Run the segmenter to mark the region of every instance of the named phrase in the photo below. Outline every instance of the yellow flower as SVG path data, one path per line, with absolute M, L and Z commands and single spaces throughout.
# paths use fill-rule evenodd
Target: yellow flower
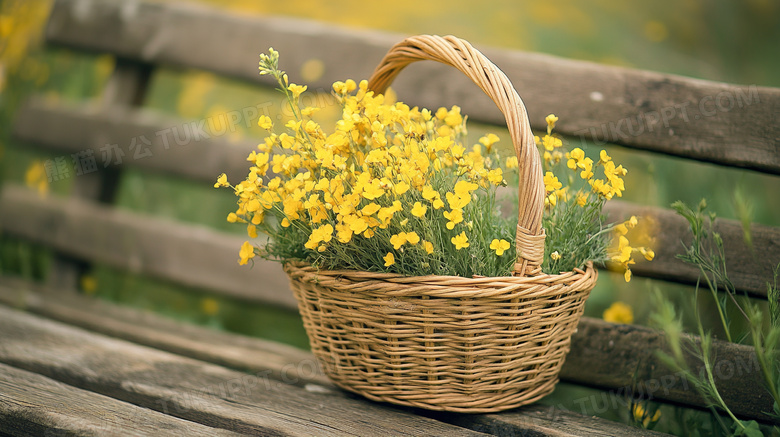
M 386 267 L 393 266 L 391 265 L 395 264 L 395 259 L 393 253 L 389 252 L 383 258 L 385 262 L 384 265 Z
M 261 115 L 258 120 L 258 126 L 262 128 L 267 130 L 271 130 L 273 128 L 273 124 L 271 118 L 265 115 Z
M 651 417 L 650 415 L 641 404 L 634 404 L 632 409 L 632 413 L 635 421 L 641 424 L 644 428 L 648 428 L 651 424 L 656 422 L 660 419 L 661 415 L 661 411 L 657 409 Z
M 413 232 L 406 233 L 406 240 L 409 244 L 414 245 L 416 245 L 420 240 L 420 238 L 416 232 L 412 231 Z
M 297 98 L 301 94 L 307 90 L 307 86 L 302 86 L 294 84 L 290 84 L 287 89 L 292 93 L 293 97 L 293 98 Z
M 577 204 L 581 207 L 583 207 L 587 204 L 588 198 L 588 197 L 585 193 L 579 192 L 577 195 L 576 200 Z
M 321 110 L 321 108 L 317 107 L 307 107 L 301 110 L 302 115 L 307 116 L 305 117 L 310 117 L 315 113 Z
M 644 247 L 640 247 L 639 249 L 641 254 L 644 256 L 647 261 L 651 261 L 653 260 L 655 255 L 653 250 Z
M 240 258 L 239 263 L 241 265 L 246 265 L 249 259 L 254 258 L 255 254 L 253 246 L 248 242 L 250 241 L 245 241 L 241 247 L 239 253 Z
M 251 238 L 257 238 L 258 236 L 257 229 L 255 225 L 251 225 L 251 224 L 247 226 L 247 228 L 248 236 Z
M 579 148 L 575 148 L 568 154 L 569 156 L 567 163 L 568 168 L 575 170 L 579 162 L 585 158 L 584 151 Z
M 510 243 L 503 239 L 499 240 L 497 239 L 493 239 L 490 245 L 490 249 L 495 251 L 497 256 L 502 256 L 506 250 L 510 249 Z
M 518 160 L 516 156 L 511 156 L 506 159 L 506 164 L 505 164 L 507 169 L 511 169 L 518 168 Z
M 219 309 L 219 303 L 216 299 L 209 297 L 201 299 L 200 306 L 202 312 L 207 315 L 212 316 L 218 313 Z
M 371 200 L 376 199 L 384 194 L 384 191 L 379 184 L 378 180 L 374 180 L 371 184 L 366 185 L 362 194 L 364 198 Z
M 369 216 L 374 214 L 380 210 L 381 206 L 375 202 L 371 202 L 371 203 L 367 205 L 361 209 L 361 213 L 365 216 Z
M 398 250 L 399 249 L 407 242 L 407 235 L 404 231 L 399 233 L 391 236 L 389 241 L 393 245 L 394 249 Z
M 427 241 L 423 241 L 423 247 L 428 254 L 432 254 L 434 250 L 433 245 L 431 242 Z
M 556 190 L 561 189 L 562 185 L 558 179 L 553 173 L 548 171 L 544 176 L 544 181 L 546 192 L 552 192 Z
M 550 258 L 553 260 L 558 260 L 562 258 L 562 257 L 558 251 L 555 251 L 550 254 Z
M 493 145 L 494 144 L 499 141 L 499 137 L 493 133 L 489 133 L 479 139 L 479 143 L 480 143 L 485 146 L 488 153 L 490 153 Z
M 470 203 L 471 196 L 467 194 L 464 196 L 462 196 L 448 192 L 446 196 L 448 203 L 451 209 L 460 209 L 464 207 Z
M 611 161 L 611 157 L 607 154 L 606 150 L 601 150 L 600 153 L 600 163 L 605 163 Z
M 401 182 L 396 183 L 394 187 L 394 191 L 397 195 L 401 195 L 408 191 L 410 188 L 409 184 L 403 181 L 399 181 Z
M 500 167 L 492 170 L 491 169 L 488 173 L 487 177 L 489 181 L 497 186 L 502 185 L 504 181 L 503 178 L 503 172 Z
M 603 314 L 603 319 L 608 322 L 622 324 L 631 324 L 634 320 L 633 312 L 630 306 L 618 301 L 613 303 Z
M 87 294 L 94 294 L 97 288 L 97 283 L 96 279 L 92 276 L 88 275 L 83 275 L 80 281 L 81 289 Z
M 217 181 L 214 185 L 215 188 L 224 187 L 229 187 L 229 183 L 228 183 L 226 174 L 222 173 L 217 179 Z
M 307 242 L 304 246 L 311 250 L 318 249 L 319 243 L 327 243 L 331 241 L 334 229 L 331 224 L 325 224 L 316 229 L 312 230 L 312 232 Z M 322 245 L 323 249 L 319 251 L 325 250 Z
M 562 144 L 563 145 L 561 140 L 557 138 L 553 137 L 549 135 L 545 135 L 542 140 L 542 143 L 544 147 L 547 151 L 552 151 L 555 149 L 553 148 L 562 147 Z
M 547 129 L 548 134 L 550 134 L 552 130 L 555 126 L 555 124 L 558 120 L 558 117 L 553 114 L 550 114 L 545 118 L 545 122 L 546 121 L 548 126 Z
M 468 238 L 465 234 L 465 230 L 458 235 L 456 236 L 451 238 L 451 241 L 453 245 L 455 245 L 456 250 L 460 250 L 460 249 L 469 247 Z
M 448 219 L 448 223 L 446 225 L 447 229 L 453 229 L 455 225 L 463 221 L 463 215 L 461 209 L 454 209 L 451 211 L 445 211 L 443 214 L 446 219 Z
M 415 202 L 411 211 L 412 215 L 419 218 L 423 217 L 426 213 L 427 211 L 427 207 L 421 204 L 421 202 Z
M 234 212 L 230 212 L 227 217 L 227 221 L 230 223 L 235 223 L 238 221 L 238 217 Z

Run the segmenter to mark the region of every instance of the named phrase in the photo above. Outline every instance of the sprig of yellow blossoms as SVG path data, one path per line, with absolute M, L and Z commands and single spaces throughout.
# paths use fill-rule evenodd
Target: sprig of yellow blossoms
M 628 231 L 638 224 L 635 216 L 622 223 L 603 225 L 602 210 L 604 203 L 614 197 L 621 197 L 625 189 L 623 178 L 628 172 L 623 166 L 615 163 L 606 150 L 601 150 L 598 162 L 587 156 L 582 148 L 575 148 L 567 153 L 563 148 L 563 141 L 552 134 L 558 118 L 553 113 L 546 117 L 547 133 L 543 138 L 535 137 L 535 142 L 543 149 L 544 181 L 546 193 L 545 202 L 546 208 L 543 224 L 547 232 L 545 270 L 551 272 L 566 271 L 579 266 L 586 261 L 606 262 L 624 271 L 624 279 L 628 282 L 631 278 L 630 266 L 635 264 L 634 255 L 638 253 L 648 260 L 653 260 L 654 252 L 650 247 L 632 247 L 627 237 Z M 564 185 L 561 179 L 569 184 Z
M 342 116 L 330 134 L 311 118 L 318 108 L 300 106 L 300 96 L 307 88 L 289 82 L 286 74 L 278 69 L 278 53 L 261 54 L 260 71 L 275 76 L 287 96 L 295 118 L 285 123 L 286 133 L 276 134 L 270 117 L 261 116 L 257 124 L 270 133 L 248 158 L 252 165 L 246 179 L 233 186 L 223 174 L 218 177 L 215 187 L 232 187 L 238 199 L 238 208 L 228 216 L 228 221 L 246 223 L 248 236 L 255 237 L 259 228 L 273 236 L 263 255 L 284 259 L 301 259 L 329 268 L 353 268 L 423 274 L 494 275 L 511 267 L 515 254 L 509 250 L 514 225 L 497 214 L 492 206 L 497 186 L 505 185 L 502 168 L 494 164 L 501 161 L 490 151 L 499 138 L 492 134 L 480 138 L 479 143 L 467 148 L 462 144 L 466 134 L 465 119 L 458 107 L 441 108 L 434 113 L 426 109 L 411 108 L 403 103 L 386 104 L 384 96 L 368 90 L 366 81 L 347 80 L 333 84 L 333 94 L 342 107 Z M 257 254 L 246 242 L 240 253 L 240 264 L 245 264 Z M 480 263 L 471 262 L 477 249 L 492 255 Z
M 465 147 L 466 119 L 457 106 L 433 112 L 399 103 L 390 104 L 367 88 L 367 82 L 341 81 L 333 83 L 333 94 L 343 111 L 332 132 L 327 132 L 311 117 L 321 108 L 301 106 L 300 97 L 308 88 L 289 82 L 287 75 L 278 68 L 278 53 L 272 49 L 260 58 L 260 74 L 275 76 L 292 109 L 293 118 L 284 124 L 285 132 L 277 134 L 272 119 L 263 114 L 257 124 L 270 133 L 246 159 L 252 164 L 246 179 L 232 186 L 224 174 L 218 177 L 215 187 L 231 187 L 238 199 L 237 209 L 228 215 L 228 221 L 246 223 L 248 236 L 254 239 L 260 230 L 272 237 L 260 252 L 248 241 L 241 246 L 239 264 L 246 264 L 257 255 L 282 260 L 300 260 L 325 268 L 386 271 L 412 275 L 437 274 L 498 276 L 509 274 L 517 254 L 511 249 L 516 222 L 500 217 L 495 206 L 496 187 L 506 185 L 500 162 L 511 172 L 519 166 L 515 156 L 502 161 L 493 146 L 500 140 L 494 133 L 483 136 L 472 147 Z M 623 195 L 625 170 L 602 151 L 598 163 L 585 156 L 582 148 L 563 153 L 563 141 L 552 133 L 558 118 L 551 114 L 547 118 L 547 135 L 535 139 L 544 152 L 546 200 L 545 227 L 548 233 L 544 272 L 555 273 L 582 266 L 586 260 L 610 261 L 623 267 L 628 281 L 635 251 L 651 259 L 652 250 L 631 247 L 621 229 L 633 226 L 630 221 L 614 228 L 616 245 L 607 253 L 609 226 L 601 227 L 600 213 L 604 200 Z M 553 171 L 565 162 L 568 171 L 574 171 L 590 188 L 574 191 L 571 177 L 564 178 L 565 186 Z M 569 226 L 571 220 L 583 229 Z

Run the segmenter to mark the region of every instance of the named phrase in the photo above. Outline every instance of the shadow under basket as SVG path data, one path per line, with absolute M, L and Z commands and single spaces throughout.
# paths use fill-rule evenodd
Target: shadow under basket
M 328 375 L 338 386 L 373 400 L 434 410 L 477 413 L 501 411 L 534 402 L 553 391 L 587 298 L 598 277 L 590 262 L 583 269 L 554 275 L 542 273 L 545 233 L 541 226 L 545 194 L 541 162 L 524 104 L 504 73 L 467 42 L 457 38 L 423 35 L 407 38 L 391 48 L 368 81 L 368 89 L 381 94 L 405 66 L 418 60 L 433 60 L 455 67 L 473 80 L 497 105 L 505 116 L 519 164 L 518 224 L 516 238 L 517 259 L 513 276 L 468 278 L 448 276 L 407 277 L 396 274 L 355 271 L 326 271 L 304 264 L 289 263 L 284 264 L 314 353 Z
M 373 400 L 434 410 L 477 413 L 502 411 L 534 402 L 553 390 L 589 293 L 596 281 L 597 273 L 589 263 L 586 269 L 563 274 L 528 277 L 466 278 L 442 276 L 408 277 L 391 274 L 348 271 L 322 271 L 307 265 L 289 263 L 285 266 L 313 351 L 326 373 L 338 386 Z

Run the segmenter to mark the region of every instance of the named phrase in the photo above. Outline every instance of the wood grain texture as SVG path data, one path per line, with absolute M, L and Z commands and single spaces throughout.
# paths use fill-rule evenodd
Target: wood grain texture
M 84 259 L 97 261 L 106 265 L 179 283 L 183 285 L 211 290 L 232 298 L 268 303 L 296 310 L 298 305 L 289 290 L 288 281 L 279 264 L 268 261 L 256 261 L 252 267 L 238 265 L 238 250 L 245 238 L 212 230 L 206 227 L 179 223 L 105 207 L 77 199 L 63 199 L 52 196 L 42 199 L 26 190 L 5 186 L 0 199 L 0 229 Z
M 24 281 L 0 278 L 0 303 L 15 306 L 40 315 L 95 332 L 129 340 L 136 343 L 248 372 L 257 375 L 266 375 L 278 381 L 312 389 L 312 384 L 330 391 L 332 396 L 352 396 L 339 390 L 319 371 L 312 375 L 308 367 L 299 365 L 315 359 L 311 354 L 274 342 L 215 331 L 174 322 L 153 314 L 78 296 L 63 296 L 54 290 L 45 291 Z M 574 436 L 607 435 L 633 436 L 657 434 L 601 419 L 566 411 L 555 407 L 530 406 L 494 415 L 448 414 L 416 410 L 409 411 L 477 431 L 498 435 L 537 435 Z
M 309 352 L 280 343 L 206 328 L 165 318 L 150 312 L 135 309 L 80 295 L 64 295 L 54 288 L 32 283 L 16 278 L 0 276 L 0 303 L 27 311 L 91 331 L 177 354 L 243 371 L 266 374 L 274 379 L 302 387 L 311 383 L 326 386 L 334 386 L 318 366 L 313 374 L 309 365 L 315 359 Z M 306 362 L 304 366 L 296 365 Z
M 579 436 L 584 437 L 601 436 L 628 437 L 651 436 L 667 436 L 668 434 L 633 427 L 597 417 L 586 417 L 577 413 L 551 406 L 539 405 L 530 405 L 514 411 L 496 414 L 474 415 L 460 415 L 444 414 L 432 416 L 448 422 L 478 431 L 504 437 L 525 436 Z
M 140 110 L 118 106 L 105 108 L 81 104 L 55 104 L 42 99 L 30 99 L 19 109 L 14 126 L 14 136 L 19 139 L 64 155 L 68 161 L 71 155 L 79 152 L 92 154 L 97 161 L 98 168 L 118 169 L 128 166 L 213 184 L 219 174 L 225 172 L 232 181 L 245 179 L 249 167 L 246 158 L 251 151 L 256 149 L 257 142 L 252 140 L 232 141 L 229 135 L 215 135 L 202 129 L 204 121 L 186 121 L 150 110 Z M 117 152 L 108 153 L 113 144 L 123 153 L 117 160 Z M 78 180 L 95 174 L 89 173 L 74 178 Z
M 267 375 L 288 384 L 303 386 L 314 384 L 333 389 L 333 385 L 319 369 L 312 374 L 308 365 L 299 365 L 315 360 L 311 354 L 270 341 L 211 331 L 201 328 L 172 322 L 159 316 L 77 296 L 62 296 L 54 290 L 37 289 L 29 284 L 4 278 L 0 282 L 0 303 L 26 309 L 37 314 L 99 333 L 256 374 Z M 631 391 L 662 401 L 702 408 L 702 401 L 690 384 L 666 368 L 653 354 L 656 349 L 666 347 L 663 333 L 637 326 L 610 324 L 597 319 L 583 317 L 572 340 L 572 347 L 561 374 L 563 380 L 604 389 L 606 393 L 594 399 L 589 397 L 581 400 L 587 409 L 588 402 L 605 405 L 605 401 L 622 405 Z M 755 365 L 755 356 L 750 348 L 716 342 L 716 378 L 725 400 L 740 416 L 766 420 L 760 411 L 771 411 L 771 400 L 764 389 Z M 520 431 L 546 424 L 557 429 L 570 419 L 548 406 L 543 417 L 524 408 L 496 415 L 464 415 L 475 419 L 472 423 L 458 415 L 434 413 L 436 418 L 478 430 L 483 426 Z M 590 430 L 588 423 L 572 420 L 580 426 Z M 694 358 L 688 358 L 694 368 L 699 365 Z
M 475 436 L 483 434 L 416 415 L 409 412 L 339 395 L 334 396 L 325 388 L 315 391 L 283 384 L 260 375 L 252 375 L 95 334 L 0 306 L 0 332 L 5 333 L 0 340 L 0 362 L 61 381 L 67 384 L 187 420 L 236 432 L 266 435 L 330 435 L 339 436 L 362 435 L 412 435 L 424 429 L 426 435 L 455 436 Z
M 684 252 L 683 243 L 690 244 L 692 237 L 688 222 L 672 210 L 638 205 L 625 202 L 611 201 L 605 205 L 605 211 L 610 221 L 623 221 L 633 215 L 647 219 L 653 222 L 654 247 L 655 257 L 652 262 L 638 261 L 631 271 L 638 276 L 651 277 L 691 284 L 695 284 L 699 276 L 698 269 L 677 259 L 677 255 Z M 714 231 L 720 233 L 723 239 L 726 256 L 726 267 L 729 277 L 739 291 L 746 292 L 753 296 L 766 299 L 767 295 L 767 284 L 773 279 L 773 269 L 780 264 L 780 228 L 766 226 L 754 223 L 749 226 L 752 237 L 752 248 L 745 243 L 742 225 L 738 221 L 726 219 L 715 219 Z
M 709 162 L 780 174 L 780 127 L 773 118 L 780 107 L 780 89 L 750 85 L 740 86 L 558 58 L 546 55 L 507 50 L 483 49 L 484 53 L 511 79 L 527 106 L 533 128 L 544 129 L 544 115 L 554 113 L 560 117 L 557 129 L 559 133 Z M 351 30 L 315 22 L 278 17 L 248 17 L 208 8 L 185 5 L 140 2 L 129 5 L 119 0 L 89 3 L 87 7 L 75 0 L 58 0 L 54 6 L 47 32 L 48 40 L 53 43 L 79 49 L 111 53 L 141 62 L 203 69 L 253 82 L 269 84 L 268 78 L 257 75 L 257 55 L 271 46 L 282 53 L 281 67 L 290 73 L 292 81 L 299 81 L 302 64 L 312 58 L 324 62 L 324 75 L 319 79 L 308 83 L 310 90 L 329 91 L 334 80 L 367 78 L 387 50 L 404 37 L 387 33 Z M 409 67 L 394 84 L 400 99 L 410 104 L 432 108 L 457 104 L 475 120 L 503 124 L 503 116 L 482 92 L 456 71 L 431 62 Z
M 41 375 L 0 364 L 0 432 L 18 436 L 83 436 L 106 435 L 143 436 L 157 436 L 161 434 L 189 436 L 235 436 L 242 435 L 222 429 L 217 429 L 177 418 L 88 391 L 72 387 Z
M 686 405 L 703 407 L 707 405 L 692 386 L 682 375 L 671 370 L 655 355 L 658 350 L 668 351 L 664 333 L 640 326 L 613 324 L 597 319 L 583 317 L 578 327 L 578 331 L 572 338 L 572 347 L 561 372 L 561 378 L 570 382 L 608 389 L 608 395 L 596 400 L 601 406 L 605 402 L 614 402 L 627 393 L 634 393 L 655 399 L 662 399 Z M 714 340 L 712 346 L 712 361 L 716 385 L 725 402 L 737 416 L 779 424 L 777 420 L 764 413 L 772 411 L 773 400 L 764 385 L 755 352 L 752 347 Z M 689 351 L 685 351 L 685 359 L 691 369 L 697 374 L 703 369 L 703 363 Z M 698 343 L 698 337 L 688 336 L 692 342 Z

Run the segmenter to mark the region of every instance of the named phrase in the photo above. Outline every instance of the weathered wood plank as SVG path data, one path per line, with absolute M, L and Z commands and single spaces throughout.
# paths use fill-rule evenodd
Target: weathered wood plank
M 563 59 L 547 55 L 485 48 L 484 53 L 509 76 L 525 101 L 535 129 L 543 129 L 545 114 L 556 113 L 561 119 L 557 128 L 559 133 L 726 165 L 736 166 L 780 175 L 780 127 L 773 118 L 780 107 L 780 89 L 754 86 L 739 86 L 650 72 Z M 128 58 L 151 63 L 198 68 L 259 83 L 270 83 L 257 75 L 257 55 L 271 45 L 283 54 L 281 67 L 289 72 L 293 81 L 297 81 L 303 63 L 314 58 L 324 63 L 324 76 L 310 83 L 308 88 L 327 91 L 334 80 L 367 78 L 389 47 L 403 36 L 377 32 L 350 30 L 320 23 L 277 17 L 249 17 L 209 8 L 186 5 L 139 2 L 129 7 L 119 0 L 90 3 L 88 7 L 76 0 L 59 0 L 55 4 L 47 32 L 49 42 L 79 49 L 110 52 Z M 431 107 L 458 105 L 475 120 L 503 124 L 503 117 L 485 95 L 457 71 L 431 63 L 422 63 L 401 74 L 395 86 L 401 99 L 410 104 Z
M 726 267 L 729 277 L 737 288 L 754 296 L 763 298 L 767 298 L 767 284 L 772 281 L 774 268 L 780 263 L 780 229 L 753 223 L 750 227 L 753 247 L 749 247 L 744 241 L 742 225 L 737 221 L 725 219 L 715 219 L 714 230 L 722 235 L 726 256 Z M 633 215 L 647 218 L 654 221 L 655 257 L 652 262 L 639 262 L 631 268 L 635 275 L 695 284 L 699 275 L 698 269 L 677 259 L 676 256 L 684 251 L 682 243 L 690 244 L 692 238 L 687 221 L 670 209 L 642 206 L 625 202 L 609 201 L 604 207 L 610 221 L 626 220 Z
M 571 350 L 561 372 L 561 379 L 590 386 L 611 389 L 606 399 L 611 402 L 629 392 L 655 399 L 663 399 L 683 404 L 702 407 L 706 405 L 691 383 L 681 374 L 672 371 L 654 354 L 659 350 L 668 351 L 664 333 L 635 325 L 618 325 L 591 318 L 583 318 L 578 326 L 578 331 L 572 338 Z M 724 401 L 737 416 L 776 423 L 780 423 L 764 412 L 772 412 L 773 399 L 765 387 L 756 355 L 752 347 L 714 340 L 712 347 L 712 360 L 715 382 Z M 698 374 L 703 368 L 702 362 L 686 349 L 685 358 L 690 368 Z M 689 336 L 694 342 L 698 342 L 698 337 Z M 603 404 L 603 399 L 596 400 Z
M 143 436 L 158 436 L 162 431 L 170 435 L 204 436 L 235 436 L 242 435 L 222 429 L 217 429 L 177 418 L 98 394 L 73 387 L 40 375 L 0 364 L 0 432 L 18 436 L 64 435 L 75 436 L 108 435 Z
M 149 346 L 256 374 L 263 374 L 286 383 L 305 387 L 312 383 L 325 387 L 333 387 L 311 354 L 269 341 L 210 331 L 202 328 L 170 322 L 158 316 L 76 296 L 64 297 L 55 292 L 35 291 L 31 285 L 7 279 L 0 280 L 0 303 L 17 307 L 66 323 Z M 654 350 L 665 345 L 662 333 L 641 327 L 628 325 L 615 325 L 591 318 L 583 318 L 572 341 L 572 348 L 561 375 L 564 380 L 605 389 L 608 403 L 625 402 L 623 398 L 629 391 L 635 390 L 656 400 L 673 402 L 702 408 L 702 401 L 687 382 L 669 370 L 654 357 Z M 755 364 L 755 356 L 749 348 L 716 342 L 718 382 L 725 400 L 742 416 L 766 420 L 759 412 L 771 407 L 771 401 L 765 394 L 755 398 L 756 394 L 764 392 Z M 529 427 L 544 423 L 558 427 L 558 420 L 567 421 L 566 415 L 560 416 L 560 409 L 547 409 L 544 418 L 534 421 L 526 409 L 503 413 L 497 418 L 474 420 L 474 427 L 505 420 L 504 427 L 517 430 L 508 423 L 522 423 Z M 459 415 L 436 417 L 466 426 Z M 604 405 L 605 400 L 585 398 L 582 407 L 589 408 L 588 402 Z
M 43 200 L 26 190 L 6 186 L 0 199 L 0 228 L 81 258 L 98 261 L 110 266 L 173 281 L 184 285 L 211 290 L 233 298 L 269 303 L 297 310 L 297 304 L 289 288 L 287 279 L 279 264 L 266 261 L 256 261 L 253 267 L 239 266 L 237 252 L 245 238 L 215 231 L 206 227 L 184 224 L 104 207 L 77 199 L 59 199 L 52 196 Z
M 100 155 L 98 151 L 85 151 L 83 146 L 71 154 L 71 159 L 75 164 L 75 172 L 76 176 L 72 188 L 72 195 L 82 198 L 94 200 L 101 203 L 112 204 L 118 189 L 121 170 L 117 166 L 100 167 L 90 165 L 96 161 L 88 161 L 91 156 L 96 160 Z M 131 107 L 139 107 L 143 101 L 152 69 L 150 65 L 132 62 L 119 58 L 112 73 L 107 82 L 101 103 L 102 108 L 118 106 Z M 47 280 L 52 284 L 62 285 L 67 284 L 73 291 L 77 288 L 80 277 L 88 270 L 88 264 L 81 260 L 75 259 L 64 254 L 55 254 L 52 259 Z
M 311 391 L 271 380 L 264 375 L 252 375 L 95 334 L 0 306 L 0 329 L 4 334 L 0 341 L 0 362 L 49 377 L 71 385 L 184 419 L 237 432 L 270 435 L 410 435 L 425 429 L 425 435 L 460 436 L 474 436 L 483 434 L 423 417 L 398 409 L 339 395 L 333 396 L 327 388 Z
M 0 276 L 0 303 L 35 313 L 45 317 L 95 332 L 181 355 L 243 371 L 265 374 L 284 383 L 303 387 L 310 383 L 333 387 L 311 353 L 281 343 L 214 330 L 168 319 L 146 311 L 142 311 L 79 295 L 67 295 L 57 292 L 57 288 L 46 287 L 16 278 Z
M 463 415 L 441 414 L 432 416 L 444 421 L 479 431 L 507 437 L 546 435 L 560 436 L 565 435 L 588 437 L 596 436 L 629 437 L 670 435 L 662 433 L 629 426 L 596 417 L 589 417 L 589 421 L 583 420 L 583 415 L 555 407 L 540 405 L 532 405 L 508 413 L 477 415 Z
M 323 375 L 318 365 L 314 373 L 309 372 L 315 359 L 312 355 L 278 343 L 219 332 L 174 322 L 155 315 L 90 299 L 28 290 L 32 285 L 4 278 L 0 282 L 0 303 L 19 307 L 40 315 L 101 333 L 183 355 L 269 377 L 285 383 L 313 389 L 313 384 L 333 391 L 331 396 L 352 396 L 339 390 Z M 635 436 L 656 434 L 597 418 L 589 417 L 555 407 L 530 406 L 500 414 L 488 415 L 451 414 L 413 410 L 417 413 L 477 431 L 500 435 L 515 435 L 532 432 L 536 435 L 552 435 L 591 436 L 597 429 L 605 435 Z M 205 352 L 213 348 L 213 353 Z
M 144 169 L 206 182 L 213 182 L 219 174 L 225 172 L 231 180 L 240 180 L 246 177 L 249 167 L 246 158 L 252 149 L 256 149 L 257 142 L 250 140 L 233 141 L 226 135 L 217 135 L 205 131 L 201 122 L 185 121 L 150 110 L 139 110 L 120 106 L 100 108 L 93 105 L 55 104 L 44 99 L 31 99 L 18 111 L 13 136 L 67 156 L 78 153 L 90 154 L 96 159 L 98 168 L 118 169 L 128 165 Z M 224 133 L 230 133 L 230 126 L 225 126 Z M 89 177 L 92 172 L 76 178 Z
M 236 253 L 244 238 L 193 225 L 178 223 L 119 210 L 112 210 L 76 200 L 66 200 L 53 197 L 43 200 L 21 188 L 6 185 L 0 198 L 0 227 L 7 231 L 86 259 L 98 259 L 112 266 L 175 281 L 240 299 L 272 303 L 296 310 L 297 304 L 289 290 L 284 274 L 276 263 L 257 261 L 252 268 L 238 266 Z M 728 251 L 727 268 L 737 289 L 758 297 L 766 298 L 766 281 L 771 279 L 772 268 L 780 261 L 780 229 L 752 224 L 754 251 L 746 247 L 742 240 L 742 227 L 735 221 L 719 219 L 716 227 L 722 235 Z M 668 210 L 644 207 L 613 201 L 607 204 L 608 215 L 616 220 L 632 215 L 653 217 L 657 224 L 656 258 L 651 262 L 640 262 L 632 268 L 636 275 L 694 284 L 699 272 L 675 258 L 682 249 L 679 242 L 690 238 L 684 220 Z

